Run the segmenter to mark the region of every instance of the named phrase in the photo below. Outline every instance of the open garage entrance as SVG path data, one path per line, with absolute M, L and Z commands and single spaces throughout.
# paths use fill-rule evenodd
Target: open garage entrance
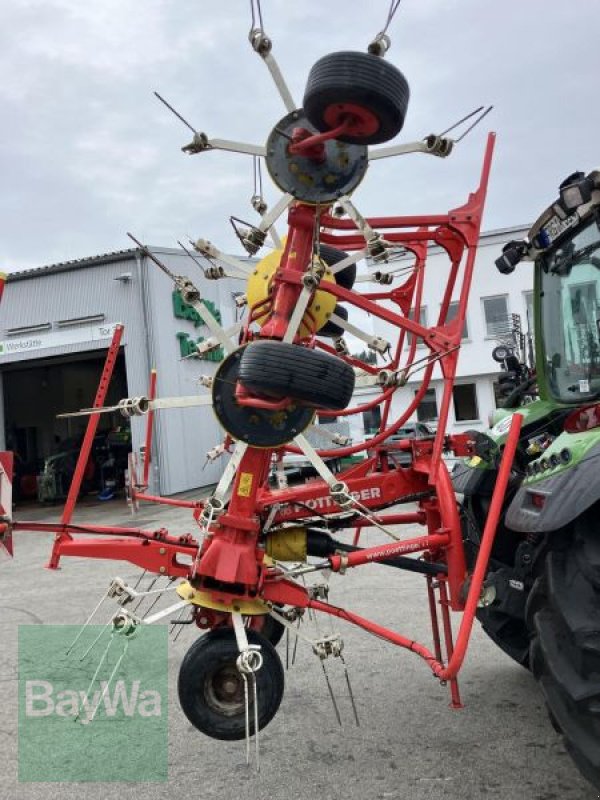
M 61 501 L 65 497 L 89 417 L 57 419 L 56 414 L 92 406 L 106 355 L 106 349 L 72 355 L 28 360 L 2 368 L 5 439 L 7 449 L 15 451 L 15 475 L 13 487 L 16 502 L 37 499 L 47 502 Z M 109 494 L 121 484 L 130 445 L 129 423 L 118 413 L 101 415 L 97 433 L 85 476 L 83 491 Z M 124 353 L 121 349 L 105 403 L 109 405 L 128 395 Z

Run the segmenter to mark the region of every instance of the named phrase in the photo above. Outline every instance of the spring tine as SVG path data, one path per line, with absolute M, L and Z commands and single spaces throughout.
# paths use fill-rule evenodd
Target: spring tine
M 143 614 L 142 619 L 146 618 L 162 597 L 162 594 L 157 594 L 155 598 L 150 605 Z M 173 582 L 176 578 L 170 578 L 164 588 L 166 590 L 169 584 Z
M 176 621 L 181 620 L 183 616 L 187 606 L 183 606 L 180 611 L 177 617 L 176 616 Z M 175 630 L 176 626 L 175 622 L 171 624 L 171 628 L 168 635 L 172 635 Z M 179 636 L 179 630 L 176 635 L 173 637 L 173 641 L 176 641 L 178 634 Z M 179 625 L 180 630 L 183 626 Z
M 242 676 L 244 683 L 245 718 L 245 732 L 246 754 L 246 765 L 249 766 L 250 762 L 250 736 L 249 713 L 249 705 L 248 682 L 246 674 L 242 672 Z
M 93 713 L 89 722 L 93 722 L 96 715 L 98 709 L 106 694 L 107 693 L 113 678 L 117 672 L 117 671 L 127 652 L 129 642 L 125 639 L 123 650 L 116 663 L 107 682 L 106 683 L 98 702 L 98 703 L 94 708 Z
M 299 640 L 298 634 L 296 634 L 294 642 L 293 650 L 292 655 L 292 667 L 295 663 L 298 643 L 298 638 Z M 299 616 L 297 623 L 297 627 L 299 630 L 301 622 L 301 618 Z
M 111 614 L 109 621 L 104 625 L 102 629 L 98 634 L 96 638 L 80 658 L 80 662 L 84 660 L 107 630 L 111 625 L 113 621 L 114 614 Z
M 110 648 L 113 642 L 114 636 L 114 630 L 95 671 L 91 681 L 85 694 L 85 698 L 80 707 L 87 707 L 87 703 L 89 699 L 89 695 L 93 685 L 104 662 L 108 654 Z M 80 719 L 80 714 L 79 712 L 75 718 L 76 721 Z
M 135 590 L 137 590 L 141 582 L 145 576 L 147 572 L 148 571 L 144 569 L 139 576 L 133 588 Z
M 256 771 L 260 773 L 259 735 L 259 722 L 258 703 L 257 682 L 256 673 L 252 673 L 254 705 L 254 727 L 255 749 Z
M 158 580 L 159 576 L 158 575 L 154 577 L 154 578 L 149 584 L 146 590 L 146 591 L 150 591 L 154 586 Z M 135 613 L 143 602 L 145 598 L 143 595 L 139 600 L 136 606 L 132 609 L 132 613 Z
M 475 115 L 483 110 L 484 106 L 482 105 L 471 112 L 453 124 L 441 133 L 439 136 L 443 137 L 463 123 Z
M 109 590 L 107 590 L 89 616 L 79 631 L 75 638 L 66 651 L 67 656 L 71 651 L 93 618 L 108 595 Z
M 289 630 L 286 626 L 285 632 L 286 642 L 286 671 L 289 670 Z
M 347 666 L 342 654 L 340 652 L 340 656 L 339 656 L 344 668 L 345 678 L 350 698 L 354 716 L 357 727 L 360 727 L 360 723 L 354 696 L 352 689 L 348 671 Z
M 326 683 L 336 716 L 339 726 L 342 727 L 342 723 L 341 718 L 337 704 L 335 698 L 328 674 L 323 660 L 321 660 L 321 664 Z
M 493 108 L 494 107 L 490 105 L 486 110 L 481 113 L 479 117 L 462 133 L 456 141 L 457 144 L 464 139 L 468 133 L 469 133 L 490 113 Z

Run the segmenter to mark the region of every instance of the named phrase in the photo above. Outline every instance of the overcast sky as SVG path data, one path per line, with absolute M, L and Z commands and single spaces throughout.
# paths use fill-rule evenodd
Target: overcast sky
M 2 0 L 0 13 L 1 193 L 0 269 L 11 270 L 87 256 L 128 247 L 127 229 L 154 245 L 171 246 L 183 235 L 208 238 L 224 249 L 237 250 L 228 215 L 252 219 L 252 159 L 247 156 L 214 152 L 189 157 L 179 150 L 191 137 L 186 128 L 155 100 L 151 91 L 158 90 L 198 129 L 213 137 L 239 139 L 261 144 L 285 110 L 273 86 L 267 69 L 246 40 L 251 17 L 247 0 Z M 442 212 L 462 203 L 476 183 L 486 130 L 497 130 L 498 139 L 484 230 L 530 222 L 553 198 L 560 180 L 574 170 L 600 166 L 600 107 L 597 84 L 600 73 L 600 1 L 578 0 L 562 3 L 546 0 L 404 0 L 391 26 L 392 47 L 387 58 L 404 72 L 412 89 L 406 124 L 397 141 L 409 141 L 443 129 L 479 104 L 494 104 L 492 115 L 445 162 L 418 154 L 374 163 L 353 199 L 364 214 Z M 343 49 L 363 50 L 385 21 L 389 0 L 301 0 L 262 0 L 265 29 L 274 41 L 274 53 L 300 106 L 309 68 L 324 53 Z M 268 201 L 279 195 L 266 176 Z

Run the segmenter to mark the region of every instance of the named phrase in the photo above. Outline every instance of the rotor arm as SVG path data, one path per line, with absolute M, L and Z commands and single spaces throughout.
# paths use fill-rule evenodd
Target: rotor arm
M 366 218 L 361 215 L 348 196 L 344 196 L 337 201 L 352 221 L 356 226 L 366 241 L 366 251 L 360 251 L 361 257 L 365 254 L 369 257 L 376 263 L 383 261 L 387 263 L 389 256 L 388 249 L 392 246 L 378 232 L 374 230 Z
M 369 161 L 412 153 L 422 153 L 436 156 L 442 158 L 449 156 L 453 149 L 455 143 L 453 139 L 431 134 L 424 139 L 413 142 L 385 147 L 369 151 L 368 155 Z
M 298 108 L 294 100 L 278 65 L 272 53 L 272 41 L 261 28 L 252 28 L 249 34 L 249 40 L 252 47 L 264 61 L 268 68 L 277 89 L 288 112 L 292 112 Z
M 267 149 L 263 146 L 248 143 L 216 138 L 210 139 L 205 132 L 195 132 L 192 142 L 182 147 L 182 151 L 191 154 L 201 153 L 210 150 L 220 150 L 245 154 L 255 156 L 264 157 Z

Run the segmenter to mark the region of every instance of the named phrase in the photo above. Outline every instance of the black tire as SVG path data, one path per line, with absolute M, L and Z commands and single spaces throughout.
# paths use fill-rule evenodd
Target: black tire
M 281 640 L 285 631 L 284 625 L 277 619 L 270 615 L 252 617 L 249 628 L 258 632 L 265 638 L 275 647 Z M 255 627 L 252 620 L 260 620 L 260 624 Z M 281 612 L 281 607 L 276 606 L 274 609 Z
M 321 328 L 318 332 L 318 336 L 323 337 L 338 338 L 344 335 L 344 329 L 329 319 Z M 348 319 L 348 312 L 347 308 L 337 303 L 333 312 L 338 316 L 347 321 Z
M 321 257 L 328 266 L 333 267 L 347 257 L 348 253 L 331 246 L 324 244 L 319 244 L 319 253 Z M 342 270 L 334 276 L 337 284 L 345 289 L 352 290 L 355 281 L 357 272 L 357 264 L 352 264 Z
M 303 108 L 308 119 L 319 131 L 324 132 L 338 126 L 351 106 L 366 110 L 375 118 L 376 126 L 371 133 L 338 136 L 339 140 L 347 143 L 369 145 L 385 142 L 397 135 L 403 127 L 410 95 L 408 83 L 403 75 L 395 66 L 381 58 L 368 53 L 343 51 L 329 54 L 317 61 L 310 71 L 303 100 Z
M 181 708 L 194 727 L 212 738 L 223 740 L 239 740 L 245 737 L 244 681 L 237 669 L 236 662 L 239 653 L 234 632 L 230 629 L 217 628 L 200 637 L 186 653 L 179 672 L 178 691 Z M 260 645 L 264 663 L 256 675 L 259 712 L 259 729 L 263 729 L 271 720 L 277 711 L 282 700 L 284 688 L 284 669 L 272 644 L 257 632 L 248 629 L 247 634 L 249 643 Z M 255 734 L 253 703 L 253 692 L 249 690 L 250 714 L 250 735 Z
M 566 746 L 580 772 L 600 791 L 600 537 L 594 518 L 597 508 L 576 520 L 572 536 L 557 542 L 547 556 L 544 575 L 535 582 L 528 602 L 527 619 L 532 628 L 530 655 L 531 669 L 543 693 L 553 724 L 563 735 Z
M 246 346 L 240 364 L 239 381 L 252 392 L 272 397 L 289 397 L 308 404 L 334 410 L 346 408 L 351 399 L 354 388 L 355 376 L 352 367 L 341 359 L 324 352 L 308 349 L 303 346 L 271 340 L 254 341 Z
M 477 617 L 484 631 L 493 642 L 507 655 L 526 669 L 529 669 L 529 649 L 530 639 L 528 630 L 524 622 L 494 609 L 490 607 L 477 609 Z

